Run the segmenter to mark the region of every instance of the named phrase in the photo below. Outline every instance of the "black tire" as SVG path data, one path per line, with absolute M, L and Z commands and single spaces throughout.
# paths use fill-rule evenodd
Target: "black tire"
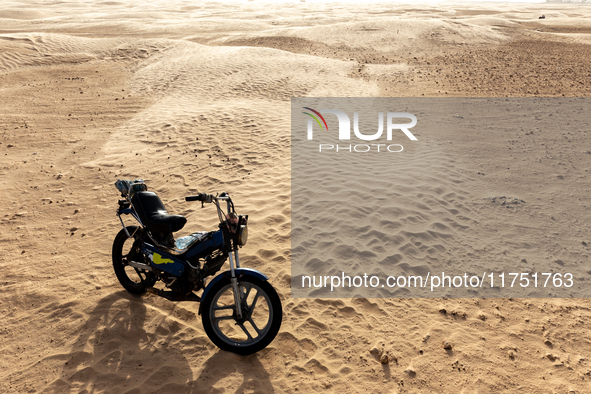
M 261 280 L 250 275 L 244 275 L 238 278 L 238 285 L 240 290 L 243 319 L 237 320 L 234 304 L 233 290 L 230 278 L 223 278 L 212 287 L 202 302 L 202 321 L 205 331 L 212 342 L 221 349 L 241 355 L 248 355 L 260 351 L 272 342 L 279 330 L 282 322 L 282 308 L 280 299 L 274 288 L 266 281 Z M 251 336 L 256 333 L 256 337 Z
M 132 267 L 127 264 L 128 259 L 134 259 L 140 263 L 141 254 L 135 247 L 136 240 L 141 239 L 142 230 L 135 226 L 128 226 L 127 230 L 132 237 L 128 237 L 123 228 L 117 235 L 113 243 L 112 253 L 113 265 L 116 276 L 123 287 L 129 292 L 135 294 L 141 294 L 145 292 L 147 288 L 153 286 L 156 280 L 154 274 L 137 268 Z

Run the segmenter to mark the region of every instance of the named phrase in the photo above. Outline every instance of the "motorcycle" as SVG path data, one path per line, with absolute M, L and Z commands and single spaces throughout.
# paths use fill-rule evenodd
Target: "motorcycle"
M 200 302 L 199 311 L 204 329 L 211 341 L 221 349 L 243 355 L 252 354 L 266 347 L 277 336 L 282 320 L 282 308 L 279 296 L 264 274 L 256 270 L 240 266 L 238 249 L 246 244 L 248 236 L 248 215 L 237 215 L 231 198 L 226 192 L 219 195 L 201 194 L 185 197 L 186 201 L 196 201 L 215 204 L 219 219 L 219 229 L 215 231 L 201 231 L 175 240 L 172 234 L 184 228 L 187 219 L 182 216 L 169 214 L 157 194 L 148 190 L 144 180 L 119 180 L 114 184 L 121 193 L 117 214 L 123 228 L 115 237 L 112 250 L 112 257 L 115 274 L 123 287 L 130 293 L 141 294 L 147 291 L 172 301 L 185 301 Z M 131 215 L 140 225 L 125 226 L 121 215 Z M 229 269 L 208 280 L 219 271 L 228 259 Z M 163 282 L 164 288 L 154 287 L 157 282 Z M 219 206 L 225 202 L 227 207 L 227 213 Z M 200 296 L 194 293 L 203 290 Z

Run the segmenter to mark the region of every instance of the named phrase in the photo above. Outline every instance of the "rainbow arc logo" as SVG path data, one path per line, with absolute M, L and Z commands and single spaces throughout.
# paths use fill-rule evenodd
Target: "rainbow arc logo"
M 327 131 L 328 131 L 328 127 L 326 122 L 323 116 L 317 111 L 311 108 L 307 107 L 303 107 L 303 108 L 312 112 L 318 116 L 321 119 L 325 126 Z M 302 112 L 307 115 L 308 115 L 314 119 L 319 125 L 322 131 L 323 128 L 322 125 L 317 117 L 312 114 L 308 112 Z

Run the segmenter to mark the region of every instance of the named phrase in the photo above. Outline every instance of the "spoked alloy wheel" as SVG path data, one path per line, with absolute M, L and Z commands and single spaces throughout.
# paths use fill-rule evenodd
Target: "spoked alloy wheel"
M 282 312 L 280 299 L 273 287 L 267 282 L 254 277 L 246 275 L 238 279 L 238 285 L 241 302 L 242 316 L 239 320 L 236 314 L 233 288 L 229 278 L 220 279 L 208 292 L 206 299 L 202 300 L 202 320 L 204 328 L 209 338 L 221 349 L 243 355 L 252 354 L 266 347 L 276 336 L 281 325 L 282 317 Z
M 124 288 L 131 293 L 138 294 L 144 293 L 148 287 L 154 286 L 155 278 L 153 273 L 128 265 L 130 261 L 141 261 L 141 254 L 133 249 L 136 239 L 139 239 L 141 230 L 136 226 L 128 226 L 127 230 L 132 237 L 128 237 L 126 233 L 123 229 L 117 234 L 113 244 L 112 254 L 114 270 L 119 281 Z

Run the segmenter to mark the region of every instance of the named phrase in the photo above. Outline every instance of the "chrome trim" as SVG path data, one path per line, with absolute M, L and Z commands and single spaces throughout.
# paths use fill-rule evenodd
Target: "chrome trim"
M 241 304 L 240 299 L 241 297 L 239 291 L 237 279 L 238 278 L 234 277 L 230 279 L 232 284 L 233 289 L 235 306 L 236 306 L 236 314 L 238 319 L 241 319 L 242 317 Z
M 146 271 L 153 271 L 153 268 L 150 266 L 146 264 L 132 261 L 127 264 L 135 268 L 142 269 Z
M 229 256 L 230 264 L 230 266 L 231 278 L 235 278 L 235 270 L 234 261 L 232 257 L 232 251 L 231 251 L 228 256 Z
M 238 250 L 235 250 L 234 252 L 236 264 L 236 268 L 240 268 L 239 256 L 238 255 Z
M 238 319 L 242 318 L 241 303 L 241 298 L 238 285 L 237 279 L 235 275 L 235 271 L 234 262 L 232 256 L 232 251 L 229 255 L 230 263 L 231 280 L 233 291 L 234 299 L 236 310 L 236 314 Z

